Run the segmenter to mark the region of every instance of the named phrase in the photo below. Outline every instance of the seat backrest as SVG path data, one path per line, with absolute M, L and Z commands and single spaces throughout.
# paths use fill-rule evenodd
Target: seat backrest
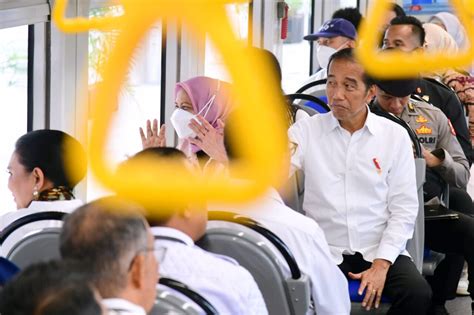
M 312 95 L 317 97 L 321 96 L 326 95 L 325 87 L 327 82 L 327 78 L 322 79 L 314 81 L 306 84 L 297 90 L 296 93 L 303 93 Z
M 42 261 L 46 261 L 60 258 L 59 247 L 59 240 L 61 229 L 59 228 L 47 228 L 32 233 L 26 236 L 13 246 L 7 255 L 7 258 L 14 263 L 21 269 L 23 269 L 32 264 Z
M 296 100 L 300 100 L 309 101 L 314 103 L 318 105 L 317 107 L 313 107 L 313 108 L 306 106 L 302 106 L 303 108 L 306 107 L 314 110 L 314 112 L 319 113 L 326 113 L 330 111 L 330 109 L 328 105 L 322 100 L 312 95 L 306 94 L 297 93 L 293 94 L 289 94 L 285 96 L 290 105 L 297 106 L 301 106 L 300 102 L 295 102 Z M 314 108 L 320 108 L 321 110 L 322 111 L 318 111 Z M 312 111 L 311 111 L 307 113 L 311 115 Z
M 407 250 L 412 258 L 417 268 L 421 273 L 423 268 L 424 246 L 424 204 L 423 189 L 423 185 L 425 181 L 426 165 L 425 159 L 421 158 L 415 158 L 416 177 L 418 198 L 419 208 L 418 215 L 416 220 L 414 233 L 413 238 L 408 241 L 407 246 Z
M 303 205 L 304 191 L 304 173 L 301 171 L 296 171 L 294 175 L 289 178 L 285 185 L 281 187 L 278 191 L 282 198 L 285 204 L 290 208 L 302 214 L 306 214 L 305 213 L 302 206 Z
M 149 314 L 152 315 L 173 314 L 194 315 L 198 314 L 217 315 L 218 313 L 212 304 L 206 299 L 191 288 L 179 281 L 165 277 L 161 277 L 157 286 L 157 298 L 154 306 L 152 310 Z
M 59 247 L 59 239 L 62 223 L 62 219 L 66 213 L 53 211 L 48 212 L 41 212 L 35 213 L 19 218 L 6 227 L 0 234 L 0 244 L 7 243 L 10 237 L 16 240 L 4 255 L 21 269 L 37 262 L 60 258 Z M 53 222 L 55 227 L 49 227 L 47 222 Z M 44 225 L 38 226 L 38 222 L 44 222 Z M 24 229 L 28 231 L 26 234 L 22 230 Z
M 156 300 L 152 310 L 147 314 L 152 315 L 196 315 L 205 314 L 205 312 L 196 308 L 189 303 L 193 301 L 191 301 L 179 294 L 173 293 L 167 290 L 166 291 L 160 290 L 157 294 Z
M 270 314 L 304 314 L 308 311 L 310 298 L 310 287 L 309 278 L 305 275 L 301 275 L 299 268 L 296 275 L 294 269 L 288 266 L 286 260 L 277 248 L 264 236 L 248 227 L 238 223 L 222 221 L 214 221 L 210 220 L 208 225 L 205 237 L 198 242 L 197 244 L 206 250 L 231 257 L 238 261 L 240 265 L 247 269 L 252 275 L 257 283 L 264 298 L 268 310 Z M 288 272 L 294 276 L 287 276 Z

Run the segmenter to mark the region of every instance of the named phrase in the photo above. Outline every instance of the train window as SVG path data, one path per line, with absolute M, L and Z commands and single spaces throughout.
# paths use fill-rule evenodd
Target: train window
M 238 39 L 247 42 L 249 37 L 249 3 L 244 4 L 231 4 L 227 5 L 227 13 L 232 25 L 235 34 Z M 230 77 L 220 54 L 215 48 L 210 39 L 206 35 L 205 60 L 205 75 L 227 81 L 231 81 Z
M 286 39 L 283 43 L 281 63 L 283 79 L 282 86 L 286 93 L 292 93 L 296 91 L 305 80 L 309 77 L 310 63 L 310 44 L 302 38 L 310 32 L 311 10 L 311 0 L 292 0 L 286 1 L 289 5 L 288 18 L 288 35 Z
M 16 209 L 16 207 L 11 194 L 7 187 L 7 183 L 9 175 L 6 171 L 16 139 L 27 132 L 27 102 L 28 88 L 27 84 L 28 74 L 28 25 L 24 25 L 16 27 L 0 29 L 0 40 L 2 44 L 0 47 L 0 94 L 3 100 L 1 107 L 0 124 L 0 145 L 2 149 L 0 152 L 0 163 L 3 170 L 0 177 L 0 199 L 2 203 L 0 210 L 0 215 L 4 211 Z
M 157 22 L 151 29 L 141 42 L 130 62 L 130 68 L 119 97 L 119 103 L 114 115 L 106 150 L 106 157 L 113 163 L 119 163 L 142 149 L 138 131 L 140 126 L 144 126 L 147 119 L 160 119 L 160 102 L 161 62 L 161 47 L 162 31 L 161 22 Z M 98 70 L 107 59 L 107 54 L 112 50 L 118 34 L 112 31 L 107 32 L 91 31 L 89 35 L 89 98 L 93 97 L 96 90 L 102 79 Z M 106 192 L 90 175 L 87 187 L 87 199 L 92 200 L 104 195 Z M 121 7 L 114 6 L 104 8 L 90 9 L 90 16 L 105 15 L 120 15 L 123 11 Z

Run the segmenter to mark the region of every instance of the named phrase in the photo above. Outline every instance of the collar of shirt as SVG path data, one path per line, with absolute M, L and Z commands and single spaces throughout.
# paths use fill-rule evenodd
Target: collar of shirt
M 118 298 L 110 298 L 108 299 L 104 299 L 103 298 L 102 303 L 108 310 L 118 312 L 116 313 L 122 314 L 145 315 L 146 315 L 146 313 L 144 309 L 140 306 L 133 303 L 127 300 Z
M 151 227 L 151 231 L 154 236 L 164 236 L 177 239 L 184 242 L 186 245 L 190 246 L 194 246 L 194 241 L 189 236 L 182 232 L 176 229 L 168 227 Z
M 71 200 L 67 200 L 47 201 L 32 201 L 28 208 L 28 209 L 33 210 L 43 210 L 43 212 L 46 208 L 46 211 L 53 210 L 62 209 L 62 208 L 66 209 L 77 208 L 81 206 L 83 204 L 81 200 L 75 199 Z
M 361 129 L 367 128 L 366 129 L 373 135 L 375 135 L 378 129 L 378 125 L 374 122 L 374 116 L 373 112 L 372 114 L 367 104 L 366 108 L 367 110 L 367 115 L 366 120 L 363 127 Z M 327 126 L 325 129 L 327 134 L 333 131 L 338 128 L 343 129 L 336 117 L 335 118 L 333 114 L 334 113 L 330 112 L 326 115 L 330 115 L 331 118 L 327 120 Z

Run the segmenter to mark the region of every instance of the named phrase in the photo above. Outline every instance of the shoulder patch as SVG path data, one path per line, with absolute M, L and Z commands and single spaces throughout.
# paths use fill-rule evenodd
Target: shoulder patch
M 419 128 L 415 129 L 416 133 L 420 135 L 428 135 L 432 134 L 432 129 L 427 127 L 428 126 L 423 125 Z
M 410 97 L 410 102 L 412 102 L 416 104 L 419 103 L 430 103 L 426 101 L 422 96 L 422 94 L 412 94 Z M 429 99 L 429 96 L 428 97 Z

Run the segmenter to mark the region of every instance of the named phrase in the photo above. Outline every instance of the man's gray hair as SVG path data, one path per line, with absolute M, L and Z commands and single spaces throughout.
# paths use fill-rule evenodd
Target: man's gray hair
M 65 259 L 72 259 L 81 262 L 86 270 L 91 274 L 92 281 L 99 291 L 102 297 L 107 298 L 115 297 L 126 288 L 128 271 L 135 256 L 141 251 L 145 250 L 147 246 L 147 226 L 139 207 L 116 197 L 107 197 L 84 205 L 66 217 L 60 237 L 60 248 L 61 256 Z

